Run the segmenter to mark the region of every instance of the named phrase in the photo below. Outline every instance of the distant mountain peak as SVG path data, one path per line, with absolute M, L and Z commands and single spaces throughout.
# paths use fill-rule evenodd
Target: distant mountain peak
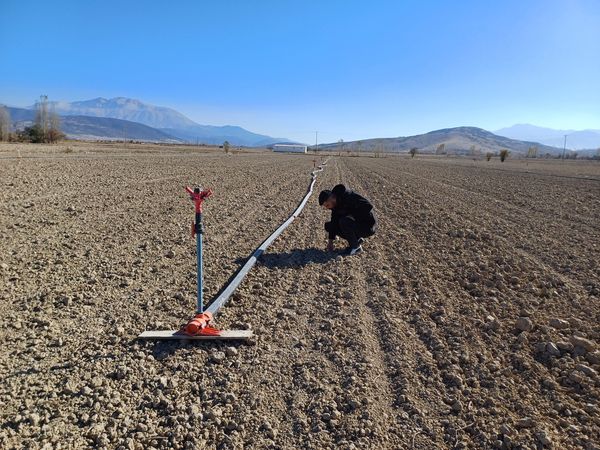
M 539 142 L 543 144 L 562 148 L 565 144 L 565 135 L 567 136 L 566 143 L 568 149 L 573 149 L 577 150 L 584 149 L 595 149 L 600 147 L 600 130 L 589 130 L 555 129 L 528 124 L 515 124 L 515 125 L 497 130 L 496 134 L 513 139 L 533 141 Z
M 251 132 L 241 127 L 232 125 L 221 126 L 205 125 L 198 124 L 181 113 L 171 108 L 149 104 L 136 99 L 120 96 L 108 99 L 101 97 L 81 101 L 65 102 L 61 101 L 51 102 L 51 105 L 57 113 L 63 116 L 81 116 L 116 119 L 142 124 L 185 141 L 212 144 L 220 144 L 227 140 L 233 145 L 256 146 L 270 145 L 275 142 L 290 141 L 284 138 L 276 138 Z

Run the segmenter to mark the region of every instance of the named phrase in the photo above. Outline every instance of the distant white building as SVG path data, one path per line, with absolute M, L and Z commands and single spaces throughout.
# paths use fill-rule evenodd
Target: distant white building
M 275 144 L 273 147 L 273 151 L 276 152 L 301 153 L 307 153 L 307 146 L 305 145 L 287 144 Z

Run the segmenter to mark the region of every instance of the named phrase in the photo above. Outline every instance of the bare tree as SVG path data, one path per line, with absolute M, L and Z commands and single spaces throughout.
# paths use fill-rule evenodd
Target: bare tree
M 528 148 L 527 157 L 528 158 L 537 158 L 538 152 L 538 147 L 536 146 L 532 146 Z
M 500 151 L 500 158 L 501 162 L 504 162 L 508 156 L 509 154 L 509 150 L 507 149 L 503 149 L 501 150 Z
M 436 150 L 436 155 L 444 155 L 445 153 L 445 143 L 440 143 L 442 144 L 439 144 Z
M 48 95 L 41 95 L 39 100 L 36 104 L 35 126 L 37 126 L 42 137 L 45 140 L 48 131 L 50 126 L 49 122 L 48 103 Z
M 493 153 L 489 152 L 487 152 L 486 155 L 486 160 L 489 161 L 490 161 L 493 156 Z
M 48 142 L 53 143 L 65 137 L 65 136 L 60 129 L 60 118 L 56 112 L 49 105 L 47 95 L 41 95 L 39 100 L 36 104 L 36 112 L 34 125 L 26 129 L 25 132 L 28 138 L 31 142 L 38 143 Z
M 481 152 L 481 150 L 474 145 L 471 145 L 470 150 L 470 155 L 474 160 L 478 158 L 480 156 Z
M 11 125 L 10 115 L 8 111 L 4 106 L 0 105 L 0 141 L 8 141 L 10 134 L 10 123 Z
M 46 140 L 51 143 L 57 142 L 65 137 L 64 133 L 61 132 L 60 125 L 60 118 L 58 114 L 54 111 L 50 111 L 48 114 L 48 118 L 49 126 L 48 130 L 46 134 Z
M 414 158 L 417 153 L 418 149 L 419 148 L 414 147 L 410 149 L 409 153 L 410 153 L 412 158 Z
M 229 154 L 230 147 L 230 143 L 228 141 L 224 141 L 223 146 L 223 147 L 225 154 Z

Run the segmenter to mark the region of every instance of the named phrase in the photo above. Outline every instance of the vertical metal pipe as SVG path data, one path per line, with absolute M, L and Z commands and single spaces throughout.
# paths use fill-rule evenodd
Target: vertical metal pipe
M 196 213 L 196 233 L 197 255 L 197 313 L 204 313 L 203 296 L 203 269 L 202 246 L 202 217 L 201 213 Z

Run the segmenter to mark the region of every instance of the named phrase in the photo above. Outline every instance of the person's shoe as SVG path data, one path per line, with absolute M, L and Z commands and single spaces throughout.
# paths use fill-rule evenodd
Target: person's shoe
M 352 256 L 362 252 L 363 251 L 362 246 L 358 245 L 358 246 L 354 248 L 350 247 L 347 247 L 342 254 L 344 256 Z
M 358 245 L 361 246 L 364 242 L 365 240 L 362 238 L 358 238 Z

